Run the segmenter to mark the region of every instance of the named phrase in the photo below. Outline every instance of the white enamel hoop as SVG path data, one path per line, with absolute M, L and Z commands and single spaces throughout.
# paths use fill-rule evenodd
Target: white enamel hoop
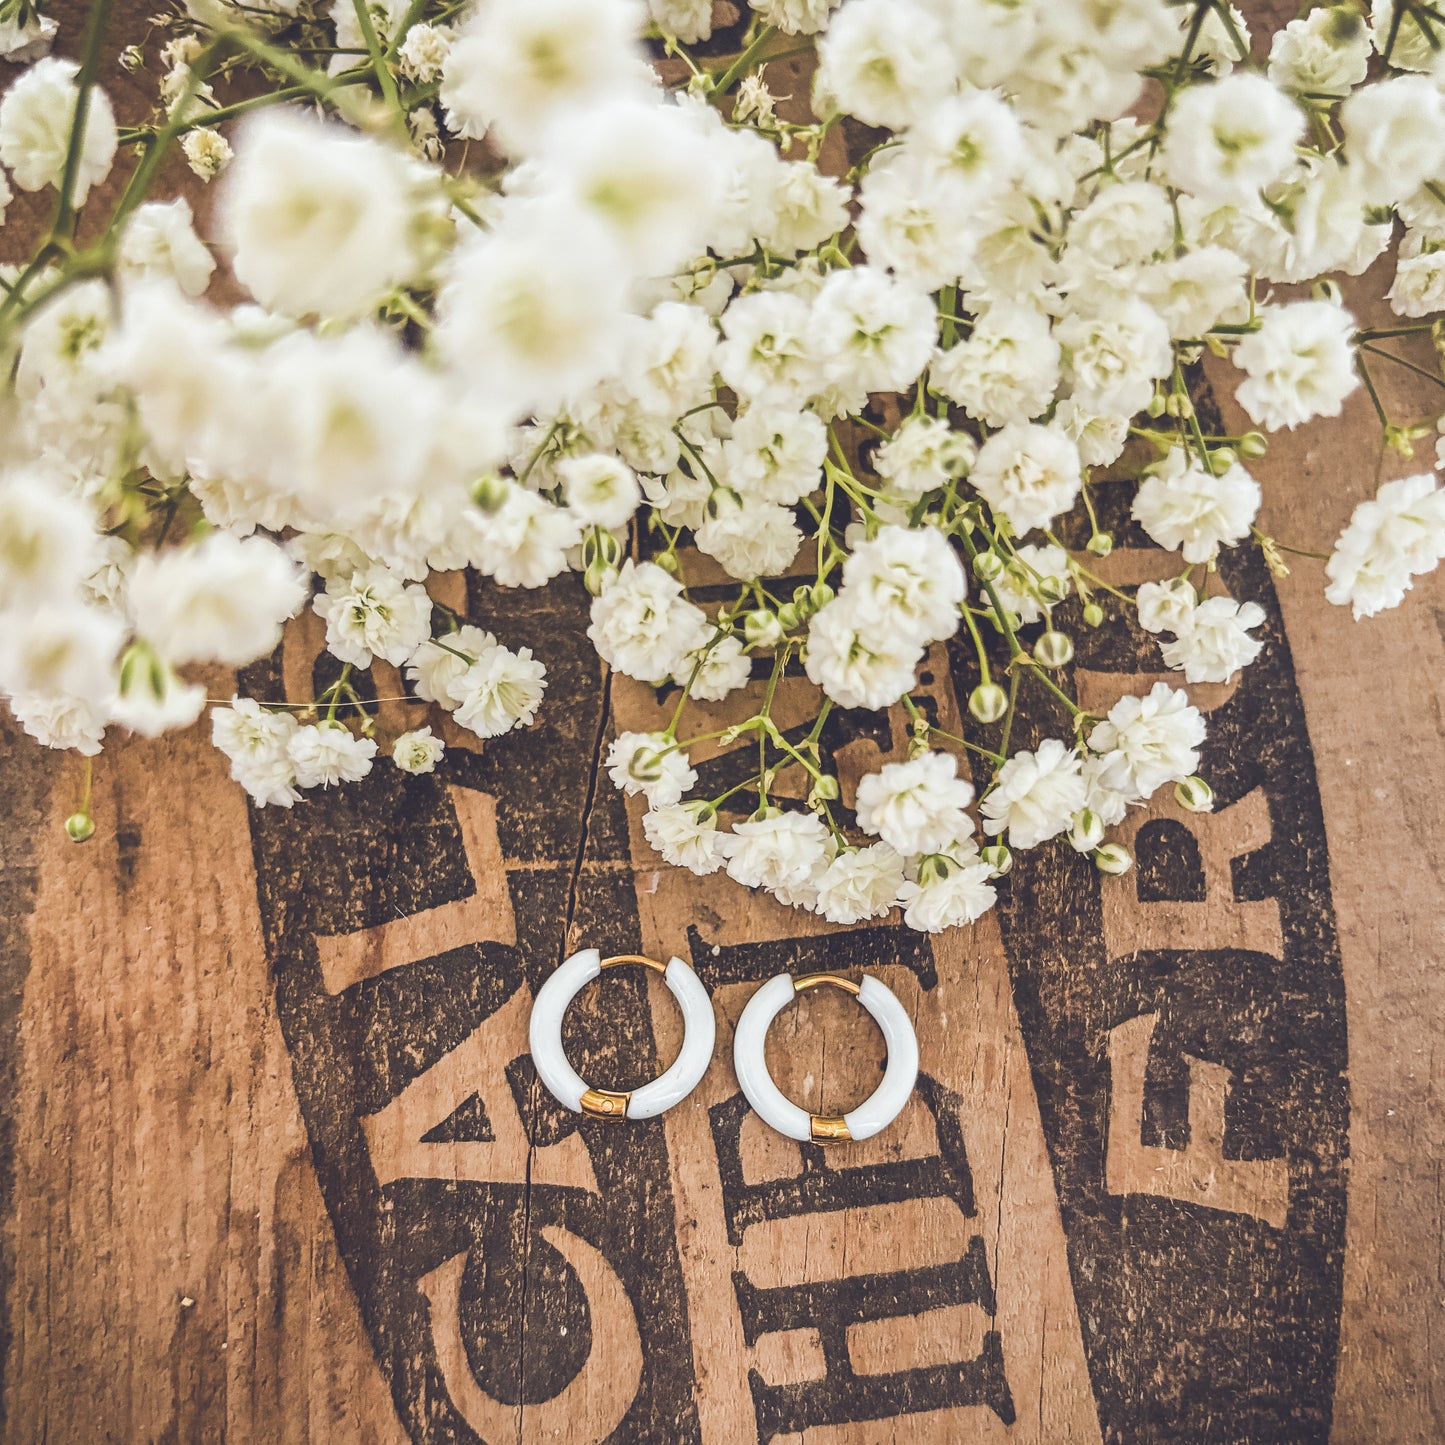
M 918 1071 L 918 1046 L 912 1023 L 898 998 L 873 976 L 865 975 L 859 985 L 830 974 L 814 974 L 795 980 L 787 972 L 770 979 L 751 997 L 739 1020 L 734 1037 L 734 1065 L 739 1082 L 752 1108 L 776 1131 L 799 1142 L 824 1142 L 866 1139 L 886 1128 L 898 1116 L 913 1091 Z M 883 1080 L 870 1096 L 848 1114 L 838 1117 L 812 1115 L 785 1097 L 767 1070 L 764 1039 L 772 1022 L 797 993 L 821 983 L 853 993 L 878 1024 L 887 1045 L 887 1063 Z
M 698 976 L 687 963 L 675 955 L 666 966 L 634 954 L 603 960 L 595 947 L 571 955 L 544 983 L 534 1002 L 529 1027 L 530 1050 L 539 1076 L 552 1094 L 568 1109 L 598 1118 L 641 1119 L 654 1117 L 685 1098 L 701 1079 L 712 1056 L 715 1038 L 715 1021 L 710 997 Z M 684 1041 L 675 1062 L 657 1079 L 629 1094 L 591 1088 L 572 1067 L 563 1050 L 560 1028 L 567 1009 L 580 990 L 608 967 L 623 963 L 640 963 L 661 973 L 680 1008 L 684 1019 Z

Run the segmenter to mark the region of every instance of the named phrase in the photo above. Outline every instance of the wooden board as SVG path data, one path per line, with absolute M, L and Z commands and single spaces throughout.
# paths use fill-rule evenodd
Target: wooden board
M 994 915 L 933 942 L 891 925 L 842 930 L 661 865 L 597 763 L 609 735 L 665 714 L 668 698 L 602 672 L 586 641 L 581 587 L 504 594 L 460 576 L 444 579 L 445 601 L 546 660 L 551 686 L 536 728 L 482 747 L 458 734 L 437 776 L 407 780 L 391 770 L 287 812 L 250 809 L 203 738 L 118 744 L 97 768 L 96 838 L 75 848 L 59 828 L 77 798 L 78 769 L 0 725 L 0 1434 L 7 1440 L 808 1442 L 1431 1442 L 1444 1438 L 1437 1044 L 1445 1018 L 1441 764 L 1444 589 L 1432 579 L 1400 611 L 1358 626 L 1322 601 L 1314 567 L 1275 584 L 1249 552 L 1228 558 L 1219 585 L 1265 604 L 1267 652 L 1233 687 L 1203 690 L 1218 811 L 1191 817 L 1162 800 L 1132 826 L 1137 871 L 1108 881 L 1062 846 L 1022 856 Z M 746 1110 L 730 1066 L 731 1029 L 751 988 L 784 966 L 874 971 L 902 997 L 920 1033 L 921 1087 L 899 1124 L 870 1142 L 831 1150 L 782 1142 Z M 695 1095 L 659 1120 L 622 1126 L 580 1122 L 549 1102 L 526 1057 L 527 1006 L 551 968 L 582 945 L 688 957 L 716 997 L 718 1055 Z M 1265 464 L 1266 528 L 1293 546 L 1325 546 L 1377 476 L 1369 403 L 1356 396 L 1341 420 L 1277 442 Z M 794 1098 L 819 1112 L 847 1109 L 880 1077 L 881 1041 L 844 997 L 807 996 L 773 1030 L 771 1064 Z M 626 1088 L 655 1072 L 678 1046 L 677 1014 L 657 981 L 638 974 L 590 988 L 568 1019 L 567 1048 L 591 1083 Z M 1155 641 L 1110 627 L 1080 637 L 1074 679 L 1097 706 L 1160 672 Z M 904 718 L 879 714 L 829 723 L 823 740 L 846 785 L 905 746 Z M 316 627 L 302 624 L 246 682 L 262 698 L 299 697 L 330 680 Z M 945 727 L 971 684 L 969 657 L 937 648 L 920 691 Z M 1113 578 L 1134 583 L 1162 565 L 1114 502 Z M 1439 403 L 1401 368 L 1383 369 L 1385 403 L 1402 418 Z M 742 758 L 696 754 L 707 785 L 741 774 Z M 803 686 L 785 694 L 788 726 L 808 727 L 814 701 Z M 1024 732 L 1060 730 L 1042 701 Z

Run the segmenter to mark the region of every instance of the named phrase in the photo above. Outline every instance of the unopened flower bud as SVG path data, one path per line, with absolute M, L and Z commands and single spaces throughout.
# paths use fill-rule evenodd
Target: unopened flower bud
M 1225 446 L 1215 449 L 1211 454 L 1211 469 L 1215 475 L 1223 475 L 1238 463 L 1238 454 L 1233 448 Z
M 1075 817 L 1068 835 L 1069 841 L 1078 853 L 1091 853 L 1103 842 L 1105 827 L 1103 820 L 1092 809 L 1084 808 Z
M 505 503 L 510 492 L 510 483 L 492 473 L 481 477 L 471 485 L 471 500 L 486 514 L 495 514 Z
M 1013 859 L 1010 851 L 1004 844 L 992 844 L 983 848 L 980 853 L 981 860 L 991 868 L 995 876 L 1005 876 L 1013 867 Z
M 1152 418 L 1157 419 L 1164 414 L 1167 403 L 1163 394 L 1156 390 L 1150 399 L 1146 407 L 1147 414 Z
M 918 864 L 917 881 L 923 888 L 948 876 L 948 861 L 945 855 L 931 854 L 923 857 Z
M 1239 454 L 1248 459 L 1259 459 L 1266 455 L 1268 448 L 1267 438 L 1261 433 L 1256 431 L 1251 431 L 1240 437 L 1237 447 Z
M 1046 667 L 1055 668 L 1065 666 L 1074 656 L 1074 648 L 1071 640 L 1067 635 L 1057 631 L 1051 630 L 1042 634 L 1034 644 L 1033 655 L 1040 664 Z
M 1100 872 L 1113 876 L 1123 875 L 1132 867 L 1133 859 L 1128 849 L 1117 843 L 1107 843 L 1095 850 L 1093 854 L 1093 861 Z
M 1092 628 L 1100 627 L 1104 619 L 1104 609 L 1097 603 L 1092 601 L 1084 605 L 1082 616 L 1086 625 Z
M 782 605 L 777 611 L 777 619 L 782 631 L 791 631 L 799 625 L 801 618 L 799 611 L 795 605 L 790 602 Z
M 594 527 L 587 530 L 583 540 L 583 553 L 584 565 L 589 565 L 595 558 L 610 567 L 615 567 L 621 561 L 622 547 L 616 536 L 605 528 Z
M 677 574 L 680 570 L 680 565 L 676 554 L 670 550 L 655 555 L 651 560 L 658 566 L 670 574 Z
M 991 551 L 978 553 L 973 560 L 973 570 L 976 576 L 983 582 L 991 582 L 997 579 L 1005 570 L 1005 563 L 997 554 Z
M 1090 553 L 1101 558 L 1109 556 L 1114 546 L 1114 540 L 1111 534 L 1099 532 L 1095 532 L 1090 538 L 1086 546 Z
M 585 588 L 592 597 L 600 596 L 607 584 L 616 573 L 617 569 L 599 557 L 594 557 L 585 567 L 583 577 Z
M 743 629 L 746 642 L 750 647 L 772 647 L 782 638 L 783 630 L 776 615 L 766 610 L 759 609 L 746 613 L 743 620 Z
M 1175 797 L 1182 808 L 1195 813 L 1208 813 L 1213 810 L 1214 792 L 1210 784 L 1203 778 L 1197 775 L 1193 775 L 1177 783 L 1174 790 Z
M 985 683 L 975 687 L 970 694 L 968 700 L 968 708 L 973 717 L 983 724 L 991 724 L 1001 719 L 1008 711 L 1008 695 L 1002 687 L 994 683 Z
M 1037 586 L 1038 593 L 1042 601 L 1050 605 L 1059 603 L 1068 595 L 1070 584 L 1068 578 L 1049 575 L 1045 575 L 1039 579 Z
M 840 792 L 839 783 L 835 777 L 825 774 L 817 778 L 814 782 L 812 790 L 817 797 L 826 801 L 833 801 L 839 798 Z
M 827 583 L 820 580 L 811 590 L 811 609 L 815 611 L 819 610 L 836 597 L 836 591 Z
M 88 813 L 78 812 L 65 819 L 65 829 L 72 842 L 81 843 L 92 837 L 95 831 L 95 824 L 93 819 Z
M 1186 395 L 1175 393 L 1168 397 L 1165 406 L 1166 413 L 1171 417 L 1188 420 L 1196 414 L 1191 399 Z

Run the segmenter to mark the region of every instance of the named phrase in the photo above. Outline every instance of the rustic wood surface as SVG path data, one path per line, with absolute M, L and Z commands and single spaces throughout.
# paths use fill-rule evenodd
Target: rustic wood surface
M 1435 1442 L 1443 1438 L 1439 1040 L 1445 1020 L 1441 758 L 1445 588 L 1431 579 L 1399 611 L 1360 625 L 1322 601 L 1314 564 L 1274 584 L 1255 554 L 1231 556 L 1218 583 L 1266 602 L 1266 655 L 1232 687 L 1204 690 L 1219 810 L 1201 819 L 1162 801 L 1131 827 L 1137 871 L 1106 881 L 1060 846 L 1021 859 L 994 915 L 931 943 L 893 925 L 841 930 L 661 865 L 597 763 L 609 733 L 659 717 L 669 699 L 602 672 L 586 641 L 581 589 L 503 595 L 460 576 L 440 580 L 438 596 L 547 661 L 551 688 L 535 729 L 482 747 L 459 735 L 436 777 L 406 780 L 391 770 L 287 812 L 251 809 L 204 737 L 109 746 L 97 770 L 95 839 L 71 846 L 59 825 L 78 797 L 78 767 L 0 726 L 0 1438 L 18 1441 L 807 1441 Z M 826 1151 L 775 1137 L 745 1107 L 730 1066 L 731 1029 L 752 986 L 782 968 L 870 969 L 896 990 L 918 1025 L 923 1077 L 902 1120 L 871 1142 Z M 575 946 L 689 957 L 716 998 L 717 1058 L 694 1096 L 659 1120 L 617 1127 L 578 1121 L 550 1103 L 526 1057 L 527 1005 L 543 978 Z M 1338 421 L 1278 439 L 1262 466 L 1267 529 L 1292 546 L 1327 546 L 1380 464 L 1372 416 L 1361 394 Z M 591 1083 L 626 1088 L 654 1072 L 678 1045 L 677 1013 L 657 980 L 625 971 L 586 991 L 568 1019 L 568 1050 Z M 774 1072 L 805 1108 L 846 1110 L 880 1077 L 881 1039 L 843 996 L 805 997 L 770 1036 Z M 1148 685 L 1160 667 L 1152 639 L 1083 633 L 1074 678 L 1094 706 Z M 904 719 L 880 714 L 831 724 L 823 737 L 846 785 L 906 743 Z M 262 697 L 300 696 L 330 677 L 312 624 L 245 680 Z M 970 684 L 968 657 L 938 648 L 920 690 L 945 727 Z M 1438 405 L 1425 382 L 1383 366 L 1385 403 L 1401 417 Z M 1120 582 L 1151 576 L 1161 559 L 1118 519 L 1124 544 L 1107 564 Z M 781 725 L 807 727 L 814 699 L 785 688 Z M 705 784 L 725 784 L 742 760 L 697 753 Z M 377 668 L 376 696 L 395 696 L 399 680 Z M 1025 730 L 1060 724 L 1037 705 Z

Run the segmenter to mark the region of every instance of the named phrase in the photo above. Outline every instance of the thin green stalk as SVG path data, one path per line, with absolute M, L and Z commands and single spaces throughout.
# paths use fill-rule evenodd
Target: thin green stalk
M 51 239 L 73 235 L 75 216 L 73 196 L 82 154 L 93 89 L 113 0 L 93 0 L 87 19 L 81 62 L 77 77 L 77 98 L 59 190 L 56 212 L 51 231 Z
M 719 77 L 714 87 L 714 95 L 725 95 L 738 80 L 756 63 L 767 45 L 777 33 L 776 26 L 768 25 L 763 27 L 753 41 L 738 55 L 734 61 Z

